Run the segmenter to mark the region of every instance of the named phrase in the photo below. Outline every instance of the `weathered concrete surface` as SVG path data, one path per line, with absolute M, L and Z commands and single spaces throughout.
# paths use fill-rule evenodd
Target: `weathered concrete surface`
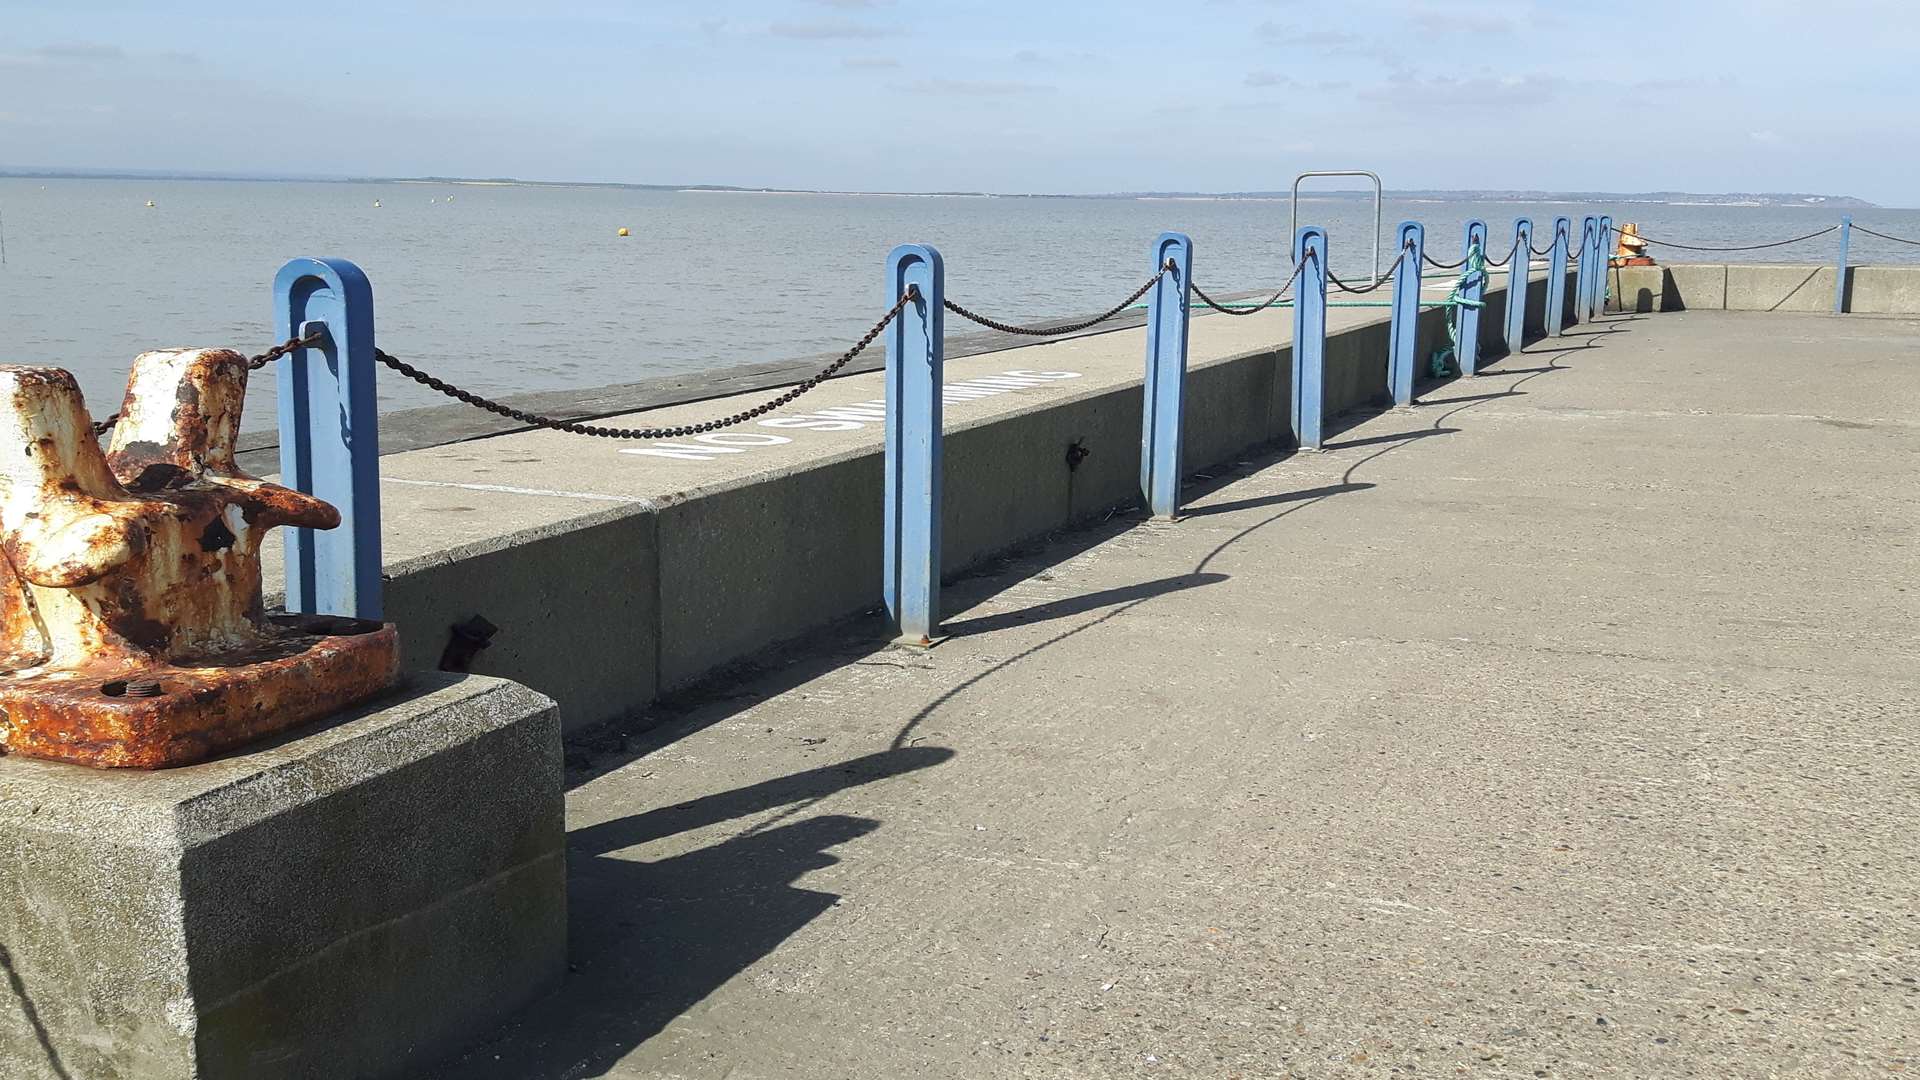
M 1920 313 L 1920 267 L 1853 266 L 1849 268 L 1848 311 L 1858 313 Z
M 831 380 L 784 410 L 735 430 L 661 446 L 532 432 L 417 450 L 382 458 L 388 618 L 400 625 L 408 666 L 432 667 L 447 643 L 449 626 L 478 613 L 502 628 L 492 647 L 475 658 L 473 670 L 519 681 L 556 698 L 570 727 L 620 715 L 737 658 L 879 603 L 881 468 L 880 374 L 866 373 Z M 949 390 L 1021 372 L 1046 373 L 1017 388 L 948 404 L 944 568 L 952 574 L 1014 544 L 1136 500 L 1144 331 L 1134 328 L 948 361 Z M 1282 309 L 1244 317 L 1199 316 L 1194 323 L 1186 408 L 1189 465 L 1197 469 L 1290 436 L 1291 311 Z M 1326 381 L 1329 415 L 1379 402 L 1386 392 L 1387 311 L 1340 307 L 1331 310 Z M 758 394 L 719 402 L 695 402 L 614 419 L 612 423 L 672 424 L 704 419 L 763 400 Z M 1499 358 L 1504 288 L 1494 288 L 1481 323 L 1483 364 Z M 1445 336 L 1442 309 L 1427 309 L 1420 319 L 1419 368 Z M 1545 270 L 1530 281 L 1530 310 L 1544 308 Z M 1452 278 L 1435 274 L 1426 281 L 1429 300 L 1445 296 Z M 1068 463 L 1069 444 L 1091 453 L 1076 467 Z
M 1616 268 L 1610 271 L 1611 310 L 1643 313 L 1655 311 L 1704 310 L 1832 312 L 1835 268 L 1831 265 L 1672 264 L 1653 267 Z M 1845 309 L 1850 314 L 1920 315 L 1920 266 L 1849 266 Z
M 1920 1067 L 1919 779 L 1913 749 L 1920 621 L 1920 384 L 1909 378 L 1920 322 L 1687 312 L 1583 326 L 1479 379 L 1434 388 L 1418 410 L 1383 414 L 1333 438 L 1331 452 L 1256 460 L 1199 497 L 1173 526 L 1117 519 L 950 589 L 952 639 L 930 653 L 876 647 L 859 627 L 727 684 L 574 775 L 569 803 L 574 973 L 561 994 L 438 1074 L 463 1080 L 676 1077 L 1885 1077 Z
M 406 694 L 289 741 L 191 767 L 137 775 L 14 758 L 0 759 L 0 955 L 8 985 L 0 991 L 0 1075 L 10 1080 L 321 1080 L 393 1076 L 469 1042 L 558 982 L 566 958 L 559 723 L 551 702 L 521 687 L 483 677 L 424 676 Z
M 1728 264 L 1725 309 L 1732 311 L 1795 312 L 1831 311 L 1834 292 L 1834 266 Z

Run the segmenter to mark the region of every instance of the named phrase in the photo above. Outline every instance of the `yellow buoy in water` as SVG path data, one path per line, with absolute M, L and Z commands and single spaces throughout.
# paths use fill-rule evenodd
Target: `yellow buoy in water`
M 622 237 L 628 237 L 630 234 L 629 229 L 625 227 L 620 227 L 617 231 L 617 236 Z
M 145 204 L 147 208 L 154 208 L 156 204 L 153 200 L 149 199 Z
M 381 200 L 375 199 L 372 204 L 374 208 L 379 208 L 381 205 Z

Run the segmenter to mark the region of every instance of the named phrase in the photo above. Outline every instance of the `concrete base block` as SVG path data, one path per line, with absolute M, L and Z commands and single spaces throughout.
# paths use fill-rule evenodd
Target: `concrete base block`
M 1779 311 L 1812 312 L 1831 311 L 1834 293 L 1834 266 L 1729 264 L 1726 268 L 1726 309 L 1737 311 Z
M 1649 313 L 1667 310 L 1666 268 L 1655 266 L 1625 266 L 1609 268 L 1610 287 L 1607 310 L 1611 313 Z
M 1872 314 L 1920 314 L 1920 268 L 1905 266 L 1856 266 L 1850 268 L 1848 294 L 1848 310 L 1853 313 Z
M 1664 266 L 1664 296 L 1660 310 L 1725 310 L 1728 300 L 1728 266 L 1721 264 L 1694 264 Z
M 467 1043 L 558 983 L 565 970 L 565 883 L 560 728 L 553 702 L 515 684 L 479 676 L 420 675 L 405 693 L 302 736 L 205 764 L 157 773 L 105 772 L 9 757 L 0 764 L 0 1075 L 11 1080 L 342 1080 L 403 1075 Z

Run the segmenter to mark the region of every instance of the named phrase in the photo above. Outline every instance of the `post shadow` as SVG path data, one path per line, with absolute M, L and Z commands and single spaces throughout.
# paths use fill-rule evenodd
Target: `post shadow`
M 738 834 L 707 846 L 650 861 L 622 853 L 639 845 L 783 806 L 801 806 L 855 786 L 942 764 L 955 754 L 948 748 L 915 746 L 891 749 L 574 830 L 569 835 L 569 976 L 558 991 L 517 1016 L 498 1036 L 421 1075 L 446 1080 L 563 1080 L 604 1074 L 629 1052 L 837 903 L 835 894 L 795 886 L 799 877 L 839 862 L 830 850 L 881 828 L 875 819 L 828 813 Z

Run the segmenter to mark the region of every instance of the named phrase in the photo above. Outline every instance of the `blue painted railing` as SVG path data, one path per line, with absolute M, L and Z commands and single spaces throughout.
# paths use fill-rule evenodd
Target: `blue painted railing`
M 1423 284 L 1424 226 L 1417 222 L 1401 222 L 1396 232 L 1401 257 L 1395 266 L 1389 356 L 1389 381 L 1392 399 L 1396 406 L 1407 407 L 1413 403 L 1418 335 L 1418 312 Z
M 929 646 L 938 638 L 943 454 L 944 264 L 937 249 L 924 245 L 902 245 L 889 254 L 887 280 L 889 305 L 896 303 L 911 290 L 919 295 L 903 307 L 886 333 L 885 458 L 883 597 L 900 642 Z
M 358 267 L 344 260 L 301 258 L 284 265 L 274 281 L 276 333 L 312 343 L 288 354 L 277 370 L 283 482 L 338 506 L 344 525 L 336 531 L 289 530 L 285 539 L 288 610 L 375 619 L 382 616 L 380 510 L 374 314 L 371 285 Z M 900 641 L 926 645 L 940 638 L 942 407 L 945 281 L 941 255 L 929 245 L 906 245 L 888 255 L 886 280 L 890 304 L 910 295 L 886 330 L 883 599 Z M 1171 520 L 1181 513 L 1185 400 L 1193 287 L 1193 246 L 1190 236 L 1169 232 L 1155 240 L 1150 253 L 1156 278 L 1148 293 L 1140 469 L 1142 501 L 1154 516 Z M 1328 232 L 1308 225 L 1293 237 L 1293 256 L 1299 268 L 1293 310 L 1291 429 L 1299 447 L 1318 450 L 1324 446 L 1325 371 L 1329 275 Z M 1387 367 L 1389 393 L 1395 405 L 1412 405 L 1416 385 L 1425 229 L 1418 221 L 1399 225 Z M 1475 220 L 1464 229 L 1466 265 L 1449 317 L 1457 319 L 1460 370 L 1472 375 L 1478 368 L 1479 309 L 1486 283 L 1487 227 Z M 1516 220 L 1505 331 L 1509 352 L 1524 345 L 1533 226 L 1524 218 Z M 1583 222 L 1575 306 L 1590 316 L 1604 299 L 1602 243 L 1611 219 L 1590 217 Z M 1549 335 L 1561 332 L 1571 236 L 1568 218 L 1555 219 L 1545 322 Z M 1843 230 L 1836 310 L 1843 308 L 1847 234 Z
M 1185 233 L 1163 233 L 1152 246 L 1152 266 L 1158 276 L 1149 296 L 1140 469 L 1143 501 L 1153 516 L 1168 520 L 1178 518 L 1180 508 L 1180 481 L 1183 474 L 1183 411 L 1190 317 L 1189 297 L 1192 280 L 1193 244 Z
M 1296 266 L 1300 266 L 1293 313 L 1291 404 L 1291 425 L 1298 447 L 1319 451 L 1323 446 L 1324 377 L 1326 330 L 1328 234 L 1325 229 L 1315 226 L 1300 226 L 1295 235 L 1292 252 Z
M 332 531 L 285 529 L 286 605 L 289 612 L 338 615 L 376 620 L 383 616 L 374 318 L 371 284 L 356 264 L 340 259 L 296 258 L 282 267 L 274 281 L 275 340 L 319 338 L 315 344 L 289 353 L 277 366 L 281 472 L 284 484 L 332 503 L 342 514 L 342 526 Z

